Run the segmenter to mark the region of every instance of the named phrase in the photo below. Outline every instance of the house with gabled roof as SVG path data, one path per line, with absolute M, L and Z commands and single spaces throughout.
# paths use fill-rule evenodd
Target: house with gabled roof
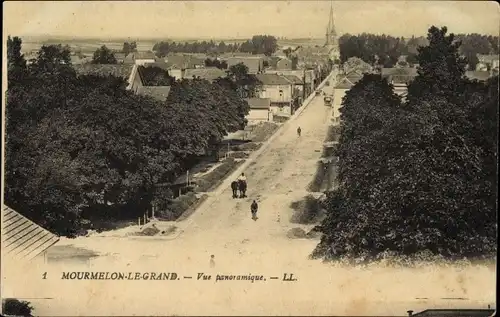
M 292 62 L 290 59 L 286 58 L 281 58 L 276 64 L 276 69 L 279 70 L 292 70 Z
M 165 57 L 165 61 L 169 64 L 176 67 L 178 69 L 192 69 L 201 68 L 205 67 L 205 60 L 196 56 L 187 54 L 170 54 Z
M 192 79 L 193 77 L 207 80 L 211 82 L 212 82 L 218 78 L 223 78 L 227 76 L 227 74 L 224 70 L 214 67 L 204 67 L 206 68 L 191 69 L 187 69 L 185 70 L 183 78 L 188 79 Z
M 281 115 L 290 116 L 292 113 L 293 91 L 294 84 L 284 77 L 276 74 L 256 74 L 255 77 L 260 84 L 260 88 L 258 92 L 258 98 L 270 98 L 271 110 L 275 115 Z
M 246 118 L 249 121 L 273 121 L 273 114 L 271 110 L 271 100 L 268 98 L 248 98 L 244 100 L 249 104 L 250 110 Z
M 316 73 L 315 69 L 308 69 L 286 70 L 266 69 L 265 72 L 267 74 L 276 74 L 285 76 L 290 75 L 298 78 L 305 83 L 298 84 L 303 85 L 305 90 L 305 94 L 308 95 L 314 90 L 314 86 L 316 78 Z
M 127 55 L 126 56 L 123 61 L 123 63 L 128 64 L 132 64 L 143 65 L 146 63 L 153 63 L 159 60 L 153 52 L 149 51 L 145 52 L 132 52 Z
M 403 101 L 406 97 L 407 91 L 408 86 L 418 74 L 417 68 L 409 67 L 404 68 L 400 67 L 398 68 L 381 68 L 381 74 L 382 78 L 386 78 L 389 83 L 393 85 L 395 93 L 402 97 Z
M 48 250 L 60 240 L 58 236 L 43 228 L 8 206 L 2 204 L 2 228 L 1 232 L 2 242 L 1 246 L 2 258 L 15 261 L 32 261 L 41 260 L 46 261 L 46 255 Z
M 342 75 L 338 76 L 337 82 L 334 88 L 333 102 L 332 102 L 334 122 L 340 122 L 340 114 L 339 109 L 341 108 L 342 100 L 348 90 L 350 90 L 358 81 L 362 79 L 362 76 L 355 72 L 352 72 L 346 76 Z
M 140 71 L 145 67 L 153 67 L 161 69 L 165 71 L 165 74 L 168 74 L 166 63 L 154 62 L 152 63 L 144 63 L 143 65 L 133 64 L 96 64 L 74 65 L 73 67 L 78 75 L 88 75 L 107 76 L 111 75 L 123 78 L 128 84 L 126 88 L 128 90 L 132 90 L 135 94 L 144 95 L 148 95 L 160 101 L 165 101 L 170 90 L 170 86 L 156 86 L 145 82 L 146 78 L 144 72 Z
M 228 63 L 228 68 L 235 65 L 242 63 L 248 67 L 248 73 L 251 74 L 259 74 L 263 72 L 264 70 L 264 60 L 262 57 L 256 56 L 249 56 L 247 57 L 230 57 L 226 59 L 227 65 Z
M 133 80 L 134 80 L 133 73 L 135 65 L 131 64 L 83 64 L 79 65 L 72 65 L 78 75 L 86 75 L 109 76 L 111 75 L 122 78 L 128 83 L 128 89 L 131 89 Z

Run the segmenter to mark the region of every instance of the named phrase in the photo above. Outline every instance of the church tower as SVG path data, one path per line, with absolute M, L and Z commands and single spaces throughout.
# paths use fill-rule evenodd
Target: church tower
M 340 52 L 338 42 L 338 38 L 337 33 L 335 29 L 334 19 L 333 12 L 333 4 L 331 1 L 331 5 L 329 17 L 329 21 L 327 26 L 326 35 L 325 47 L 328 48 L 329 52 L 330 59 L 335 60 L 339 58 L 340 58 Z

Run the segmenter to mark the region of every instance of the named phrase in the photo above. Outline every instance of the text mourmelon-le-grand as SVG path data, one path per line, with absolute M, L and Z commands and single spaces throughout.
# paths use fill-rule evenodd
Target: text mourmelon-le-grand
M 172 272 L 168 273 L 164 272 L 143 272 L 145 273 L 137 272 L 63 272 L 61 278 L 65 280 L 160 280 L 164 281 L 169 280 L 180 280 L 179 274 Z M 266 279 L 261 275 L 246 274 L 246 275 L 216 275 L 216 281 L 224 281 L 231 280 L 239 281 L 241 280 L 254 282 L 255 281 L 265 281 Z M 212 277 L 199 272 L 197 280 L 210 280 Z
M 145 273 L 137 272 L 63 272 L 61 279 L 76 280 L 176 280 L 180 279 L 178 274 L 173 272 L 169 273 L 163 272 L 143 272 Z

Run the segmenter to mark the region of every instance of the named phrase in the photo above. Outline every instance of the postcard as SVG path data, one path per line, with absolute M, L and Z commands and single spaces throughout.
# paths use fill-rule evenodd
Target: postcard
M 9 316 L 421 316 L 494 316 L 496 307 L 497 200 L 499 55 L 499 6 L 496 2 L 476 1 L 5 1 L 3 13 L 2 194 L 1 286 L 2 314 Z

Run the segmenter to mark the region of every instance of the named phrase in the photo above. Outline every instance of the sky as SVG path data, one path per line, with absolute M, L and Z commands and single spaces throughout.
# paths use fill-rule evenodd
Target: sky
M 181 1 L 176 1 L 42 1 L 3 1 L 4 38 L 7 34 L 21 36 L 38 35 L 107 38 L 247 38 L 257 34 L 268 34 L 287 38 L 324 37 L 326 26 L 328 22 L 331 1 L 302 1 Z M 364 32 L 380 34 L 384 33 L 399 36 L 425 35 L 430 25 L 447 26 L 452 33 L 477 33 L 498 35 L 500 26 L 500 7 L 496 2 L 490 1 L 333 1 L 335 25 L 339 34 L 347 33 L 356 34 Z

